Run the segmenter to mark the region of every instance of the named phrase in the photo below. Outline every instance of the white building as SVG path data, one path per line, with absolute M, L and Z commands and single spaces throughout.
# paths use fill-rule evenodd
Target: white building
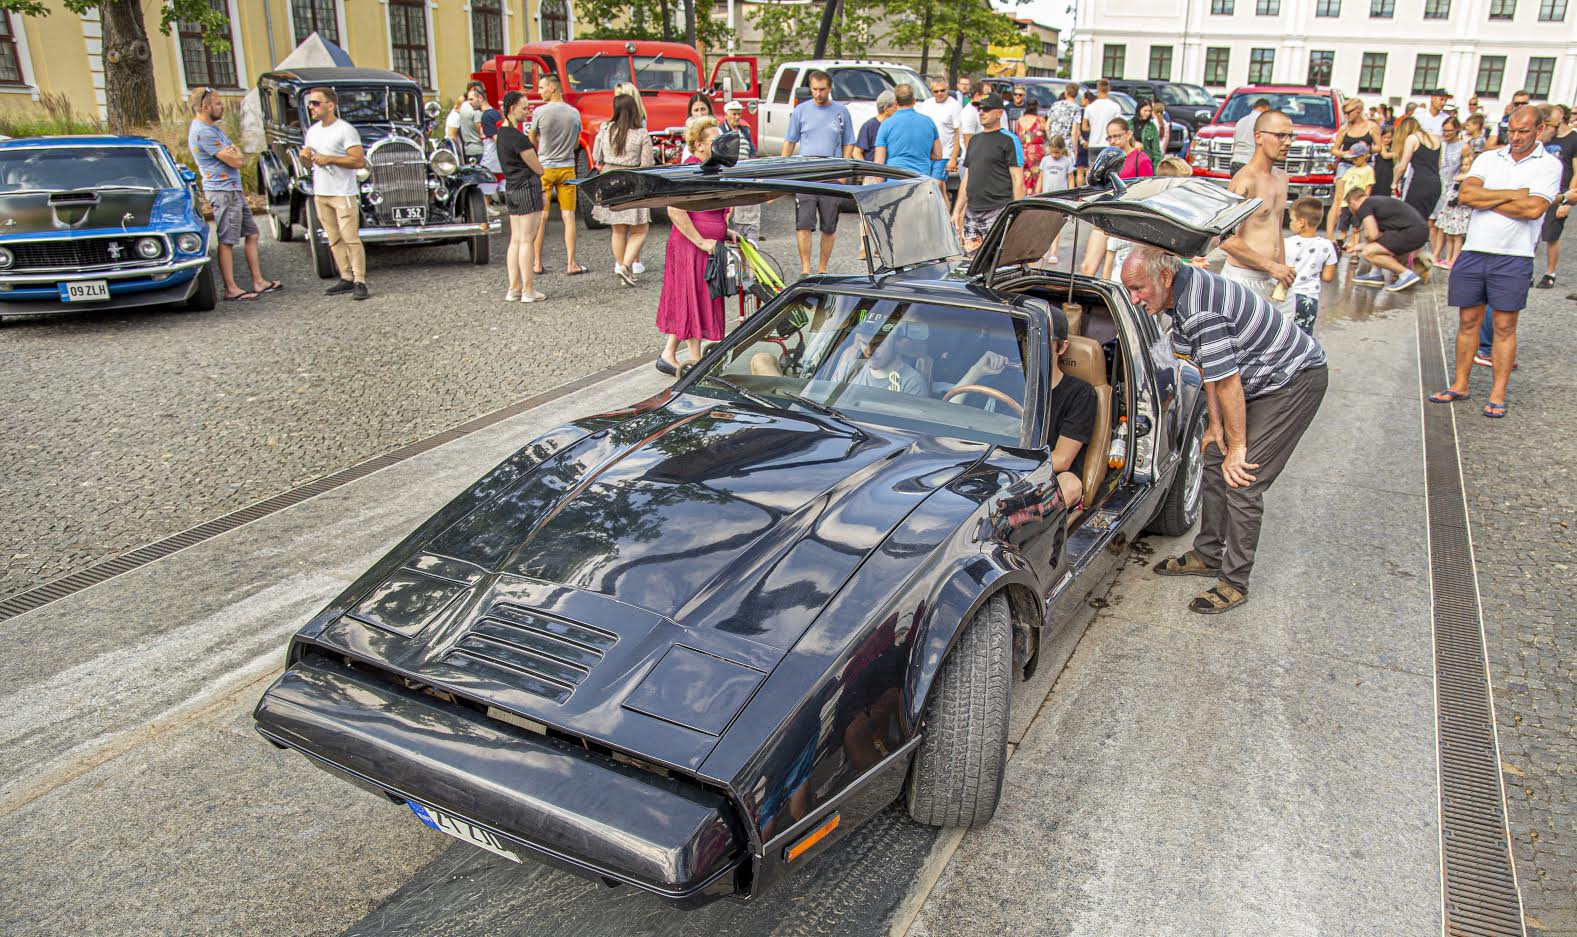
M 1101 77 L 1149 78 L 1198 83 L 1219 94 L 1251 83 L 1330 84 L 1349 95 L 1398 103 L 1419 99 L 1439 86 L 1455 94 L 1459 104 L 1476 92 L 1491 115 L 1518 90 L 1529 90 L 1534 100 L 1577 101 L 1577 0 L 1320 0 L 1077 0 L 1072 77 L 1079 80 Z

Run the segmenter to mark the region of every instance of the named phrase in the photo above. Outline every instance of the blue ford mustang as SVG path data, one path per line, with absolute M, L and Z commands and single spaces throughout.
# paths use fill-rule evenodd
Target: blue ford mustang
M 106 135 L 41 137 L 0 142 L 0 315 L 47 314 L 83 308 L 122 308 L 177 303 L 196 310 L 213 309 L 217 293 L 209 252 L 209 229 L 196 204 L 193 173 L 178 165 L 165 146 L 148 138 Z

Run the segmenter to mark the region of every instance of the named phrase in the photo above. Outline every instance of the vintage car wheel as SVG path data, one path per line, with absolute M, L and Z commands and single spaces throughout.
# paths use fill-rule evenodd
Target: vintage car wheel
M 1208 413 L 1202 408 L 1184 444 L 1186 449 L 1183 461 L 1156 516 L 1147 527 L 1146 531 L 1165 536 L 1175 536 L 1183 534 L 1193 527 L 1199 516 L 1200 511 L 1203 471 L 1203 455 L 1198 444 L 1206 428 Z
M 1012 679 L 1012 626 L 1007 598 L 1000 592 L 989 599 L 974 616 L 940 670 L 925 707 L 924 738 L 911 765 L 907 791 L 907 806 L 912 819 L 927 825 L 972 827 L 989 822 L 998 805 L 1005 768 Z
M 471 263 L 475 265 L 487 265 L 490 260 L 490 235 L 484 234 L 467 238 L 468 255 Z M 487 222 L 488 218 L 485 198 L 480 190 L 473 187 L 466 193 L 466 220 Z
M 319 236 L 320 224 L 318 214 L 313 202 L 307 201 L 307 226 L 306 237 L 312 248 L 314 270 L 318 277 L 326 279 L 336 276 L 336 271 L 334 261 L 326 239 Z
M 589 198 L 577 197 L 577 213 L 588 229 L 602 229 L 609 226 L 595 219 L 592 214 L 593 205 Z M 590 175 L 589 159 L 584 149 L 577 149 L 575 166 L 577 178 L 584 178 Z
M 279 217 L 273 210 L 267 210 L 272 236 L 276 242 L 290 242 L 294 240 L 294 226 L 287 222 L 282 222 Z
M 215 309 L 218 291 L 216 279 L 218 275 L 216 268 L 217 260 L 211 257 L 209 264 L 199 269 L 196 276 L 197 288 L 186 302 L 186 309 L 194 311 L 209 311 Z

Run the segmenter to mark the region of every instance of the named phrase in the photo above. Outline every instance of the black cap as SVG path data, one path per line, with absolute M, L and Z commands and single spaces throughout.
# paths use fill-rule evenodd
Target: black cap
M 990 110 L 997 110 L 1004 109 L 1004 101 L 1000 94 L 993 92 L 982 97 L 977 103 L 978 110 L 982 112 Z
M 1050 312 L 1053 329 L 1053 336 L 1055 341 L 1066 341 L 1069 336 L 1069 324 L 1065 313 L 1058 305 L 1050 305 Z
M 1450 98 L 1454 96 L 1444 89 L 1440 88 L 1437 88 L 1430 92 L 1430 97 L 1439 97 Z

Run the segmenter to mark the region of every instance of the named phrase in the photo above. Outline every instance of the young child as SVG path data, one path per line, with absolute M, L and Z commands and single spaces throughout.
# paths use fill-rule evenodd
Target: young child
M 1291 211 L 1291 228 L 1295 234 L 1285 239 L 1285 254 L 1288 263 L 1297 273 L 1290 291 L 1294 304 L 1293 318 L 1296 325 L 1312 336 L 1318 309 L 1321 283 L 1334 281 L 1339 256 L 1332 243 L 1319 235 L 1320 224 L 1326 213 L 1321 200 L 1304 196 L 1293 203 Z
M 1047 143 L 1047 155 L 1041 160 L 1037 192 L 1053 192 L 1070 188 L 1071 184 L 1070 178 L 1075 168 L 1073 159 L 1069 154 L 1065 139 L 1060 135 L 1053 135 Z M 1054 241 L 1051 248 L 1041 260 L 1043 266 L 1054 266 L 1060 261 L 1057 252 L 1057 245 Z
M 1366 143 L 1360 141 L 1352 145 L 1348 153 L 1348 159 L 1352 165 L 1336 182 L 1333 204 L 1342 211 L 1332 210 L 1327 225 L 1327 238 L 1342 239 L 1347 236 L 1347 227 L 1345 223 L 1338 224 L 1339 219 L 1345 219 L 1348 214 L 1345 209 L 1345 192 L 1361 188 L 1372 191 L 1375 180 L 1374 166 L 1370 165 L 1370 149 Z

